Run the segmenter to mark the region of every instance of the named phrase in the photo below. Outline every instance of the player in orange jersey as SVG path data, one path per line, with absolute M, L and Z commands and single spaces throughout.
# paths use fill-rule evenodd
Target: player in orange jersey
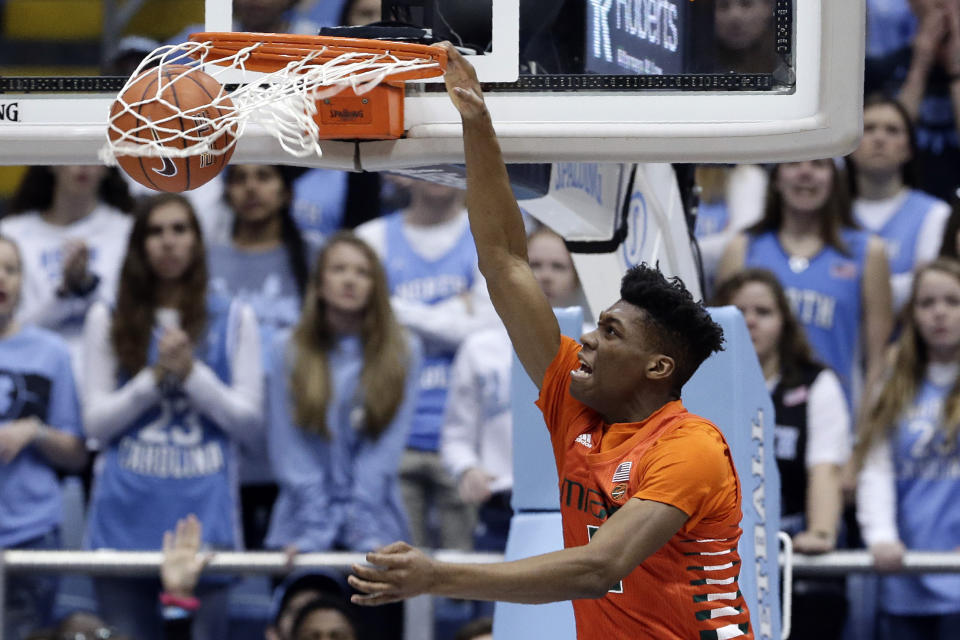
M 355 566 L 349 583 L 366 594 L 353 596 L 356 604 L 381 604 L 425 593 L 457 598 L 534 603 L 573 599 L 578 638 L 622 638 L 658 640 L 752 638 L 747 608 L 739 589 L 740 487 L 728 447 L 717 426 L 685 410 L 679 398 L 682 386 L 711 353 L 722 349 L 723 331 L 677 279 L 667 280 L 656 270 L 640 264 L 623 277 L 620 300 L 601 313 L 597 330 L 582 336 L 582 345 L 560 335 L 558 324 L 528 265 L 523 222 L 511 189 L 495 133 L 473 68 L 448 45 L 447 89 L 463 120 L 470 223 L 492 300 L 508 331 L 521 363 L 540 388 L 539 406 L 543 412 L 557 460 L 565 550 L 494 565 L 440 563 L 402 542 L 394 543 L 366 556 L 372 566 Z

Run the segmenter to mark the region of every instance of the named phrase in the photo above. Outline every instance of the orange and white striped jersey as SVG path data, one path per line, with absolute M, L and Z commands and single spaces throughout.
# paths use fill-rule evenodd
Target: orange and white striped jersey
M 631 498 L 656 501 L 674 506 L 690 517 L 677 534 L 599 599 L 577 600 L 573 602 L 579 639 L 719 640 L 753 638 L 747 606 L 738 586 L 740 559 L 737 549 L 741 531 L 740 486 L 728 446 L 720 430 L 710 422 L 687 411 L 679 400 L 666 404 L 642 422 L 606 424 L 599 414 L 569 395 L 570 371 L 579 367 L 577 356 L 581 345 L 564 336 L 559 352 L 545 374 L 538 403 L 549 429 L 557 465 L 565 547 L 584 545 L 604 521 Z

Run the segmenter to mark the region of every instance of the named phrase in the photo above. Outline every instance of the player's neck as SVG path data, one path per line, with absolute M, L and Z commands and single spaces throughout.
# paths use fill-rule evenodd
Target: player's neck
M 887 172 L 879 173 L 858 173 L 857 178 L 858 197 L 871 201 L 884 200 L 894 197 L 905 188 L 899 170 L 892 173 Z
M 674 395 L 665 390 L 649 390 L 641 395 L 636 396 L 624 406 L 613 408 L 608 411 L 600 411 L 601 415 L 607 424 L 622 423 L 635 423 L 644 421 L 657 411 L 670 402 L 677 399 Z
M 96 208 L 98 200 L 95 194 L 89 197 L 84 198 L 61 192 L 55 192 L 51 207 L 41 215 L 45 221 L 50 224 L 58 226 L 67 226 L 84 218 Z

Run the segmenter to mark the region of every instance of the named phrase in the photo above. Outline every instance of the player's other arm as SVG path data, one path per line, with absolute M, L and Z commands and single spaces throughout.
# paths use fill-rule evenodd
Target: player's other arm
M 481 89 L 474 68 L 448 43 L 443 43 L 449 57 L 445 78 L 450 97 L 462 117 L 467 179 L 467 203 L 470 225 L 477 249 L 480 269 L 486 279 L 490 297 L 509 334 L 517 355 L 531 379 L 539 386 L 560 345 L 559 327 L 548 302 L 537 283 L 527 261 L 526 236 L 521 214 L 512 191 L 490 115 L 483 100 Z
M 566 600 L 603 597 L 609 589 L 665 544 L 688 521 L 688 515 L 675 507 L 655 501 L 631 499 L 599 528 L 588 544 L 510 562 L 483 564 L 459 564 L 438 562 L 404 543 L 395 543 L 368 555 L 367 559 L 375 567 L 355 566 L 349 583 L 367 595 L 354 595 L 353 602 L 365 605 L 383 604 L 426 593 L 454 598 L 503 601 L 532 604 Z

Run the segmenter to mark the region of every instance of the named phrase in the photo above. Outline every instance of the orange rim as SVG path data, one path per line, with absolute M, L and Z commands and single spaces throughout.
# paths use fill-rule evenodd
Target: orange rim
M 302 59 L 308 55 L 317 51 L 322 52 L 315 58 L 319 61 L 328 61 L 347 53 L 374 56 L 388 54 L 401 60 L 431 59 L 437 63 L 438 67 L 401 72 L 390 76 L 391 80 L 411 80 L 435 77 L 443 74 L 446 66 L 446 51 L 433 45 L 353 38 L 288 34 L 232 32 L 203 32 L 191 34 L 188 38 L 194 42 L 210 42 L 214 45 L 209 54 L 222 57 L 231 56 L 241 49 L 257 43 L 262 45 L 252 52 L 244 64 L 246 68 L 255 71 L 271 72 L 281 69 L 291 62 Z M 197 60 L 204 56 L 202 50 L 190 54 Z

